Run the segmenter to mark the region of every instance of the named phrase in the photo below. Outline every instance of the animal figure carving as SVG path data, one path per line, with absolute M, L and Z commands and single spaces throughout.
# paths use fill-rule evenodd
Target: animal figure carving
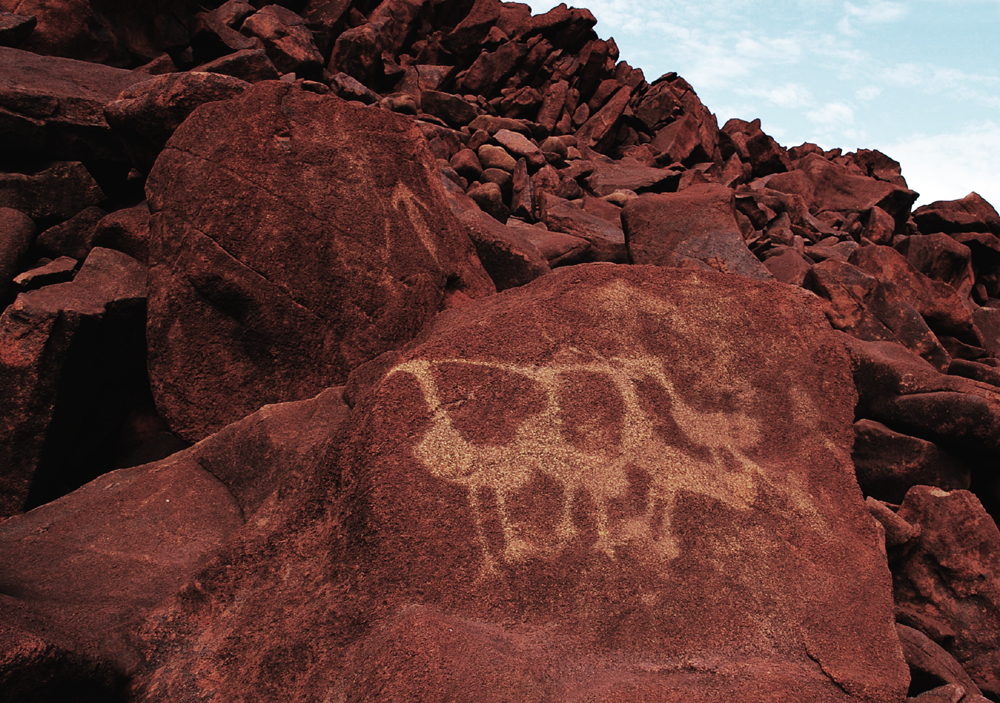
M 770 477 L 745 453 L 762 439 L 758 421 L 742 412 L 708 412 L 695 409 L 680 398 L 658 359 L 614 358 L 534 366 L 467 360 L 412 360 L 397 366 L 389 374 L 408 373 L 416 379 L 431 412 L 431 423 L 413 452 L 432 475 L 466 487 L 484 557 L 484 573 L 497 574 L 498 564 L 487 543 L 481 497 L 486 489 L 493 492 L 503 534 L 502 560 L 511 564 L 531 558 L 553 556 L 579 534 L 572 515 L 573 496 L 587 490 L 596 506 L 597 548 L 614 558 L 616 549 L 628 543 L 647 543 L 668 559 L 678 556 L 680 550 L 670 528 L 670 514 L 678 493 L 692 492 L 710 496 L 736 509 L 750 509 L 761 484 L 774 485 Z M 434 370 L 445 363 L 521 375 L 544 391 L 542 408 L 523 420 L 511 440 L 499 446 L 469 442 L 455 425 L 442 398 Z M 601 374 L 619 396 L 623 410 L 621 441 L 618 446 L 606 446 L 587 452 L 567 441 L 558 399 L 569 376 L 582 373 Z M 563 488 L 561 515 L 553 534 L 547 538 L 532 532 L 525 537 L 508 509 L 509 498 L 540 473 L 558 482 Z M 667 443 L 655 431 L 655 419 L 643 408 L 636 384 L 652 381 L 660 385 L 671 401 L 670 413 L 675 424 L 697 451 L 685 450 Z M 629 518 L 611 520 L 608 505 L 625 497 L 630 488 L 629 470 L 643 472 L 652 479 L 643 511 Z M 797 508 L 816 514 L 808 498 L 788 485 L 780 488 Z

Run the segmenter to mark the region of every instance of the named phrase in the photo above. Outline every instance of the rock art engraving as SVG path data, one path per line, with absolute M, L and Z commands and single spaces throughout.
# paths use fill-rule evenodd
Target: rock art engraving
M 614 358 L 533 366 L 457 359 L 408 361 L 394 368 L 390 374 L 409 373 L 416 379 L 431 412 L 431 424 L 412 452 L 431 474 L 466 487 L 484 558 L 484 573 L 498 573 L 498 562 L 488 546 L 484 526 L 486 517 L 480 496 L 492 490 L 503 531 L 503 550 L 499 556 L 506 564 L 553 556 L 580 533 L 572 515 L 573 497 L 583 490 L 589 493 L 596 507 L 597 541 L 593 548 L 614 558 L 616 549 L 630 543 L 648 545 L 668 560 L 679 556 L 679 545 L 671 529 L 671 510 L 680 492 L 702 494 L 739 510 L 751 509 L 761 487 L 782 493 L 795 511 L 815 525 L 822 521 L 806 489 L 788 476 L 780 484 L 748 456 L 747 451 L 762 439 L 760 422 L 743 412 L 706 412 L 694 408 L 680 397 L 658 358 Z M 523 375 L 544 389 L 545 405 L 521 423 L 511 440 L 499 445 L 473 443 L 464 438 L 449 415 L 449 406 L 442 401 L 434 371 L 445 363 Z M 558 402 L 560 387 L 569 375 L 583 372 L 604 375 L 613 385 L 624 409 L 620 444 L 584 452 L 566 440 Z M 563 486 L 561 515 L 553 535 L 546 540 L 533 533 L 525 538 L 508 509 L 509 498 L 540 473 Z M 642 406 L 636 383 L 651 381 L 660 385 L 672 402 L 670 413 L 677 427 L 698 451 L 692 452 L 666 442 L 655 431 L 655 419 Z M 629 470 L 645 472 L 652 480 L 643 511 L 627 519 L 611 519 L 608 508 L 612 501 L 623 498 L 630 489 Z

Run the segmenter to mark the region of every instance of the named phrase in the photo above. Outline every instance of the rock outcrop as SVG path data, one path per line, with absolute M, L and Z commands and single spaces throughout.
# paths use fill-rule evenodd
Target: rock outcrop
M 879 152 L 780 146 L 756 119 L 719 122 L 677 73 L 651 80 L 623 61 L 590 12 L 561 5 L 541 15 L 502 0 L 305 0 L 291 4 L 0 0 L 0 373 L 0 697 L 14 701 L 381 700 L 683 700 L 980 701 L 1000 697 L 997 626 L 1000 423 L 1000 215 L 979 195 L 917 207 L 897 162 Z

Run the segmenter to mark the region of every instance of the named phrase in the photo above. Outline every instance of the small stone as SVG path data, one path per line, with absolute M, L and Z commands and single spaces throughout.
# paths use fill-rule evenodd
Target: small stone
M 517 162 L 504 148 L 487 144 L 485 144 L 479 148 L 478 153 L 479 159 L 484 168 L 498 168 L 512 174 Z

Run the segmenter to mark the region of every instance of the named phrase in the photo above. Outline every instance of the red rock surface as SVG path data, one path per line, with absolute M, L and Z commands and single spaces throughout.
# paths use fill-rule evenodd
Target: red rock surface
M 1000 215 L 979 195 L 917 207 L 898 162 L 877 151 L 779 145 L 759 120 L 719 122 L 688 82 L 673 72 L 652 80 L 622 60 L 589 11 L 561 5 L 535 17 L 527 5 L 496 0 L 305 0 L 294 4 L 0 0 L 0 46 L 0 98 L 0 209 L 0 351 L 0 484 L 4 514 L 39 508 L 0 523 L 0 533 L 49 514 L 59 537 L 36 530 L 7 543 L 0 598 L 0 699 L 27 702 L 237 700 L 915 700 L 977 703 L 967 673 L 1000 696 L 989 676 L 1000 650 L 962 595 L 997 581 L 965 551 L 1000 515 Z M 914 494 L 976 496 L 985 511 L 934 507 L 916 517 Z M 887 563 L 896 571 L 896 603 L 913 678 L 908 687 L 884 582 Z M 176 489 L 200 505 L 194 512 L 159 513 L 145 498 Z M 212 546 L 171 562 L 172 535 L 202 531 Z M 131 476 L 125 503 L 94 489 Z M 655 268 L 577 265 L 631 259 Z M 113 535 L 143 525 L 131 546 Z M 117 548 L 98 553 L 75 536 Z M 666 482 L 661 466 L 686 468 Z
M 848 461 L 851 388 L 845 357 L 816 310 L 792 292 L 717 274 L 595 265 L 557 272 L 520 289 L 448 312 L 356 405 L 331 481 L 324 476 L 275 533 L 247 535 L 221 567 L 201 577 L 208 600 L 177 601 L 146 632 L 157 653 L 140 680 L 141 700 L 167 700 L 182 696 L 320 697 L 335 691 L 354 700 L 422 700 L 449 692 L 460 700 L 502 700 L 528 695 L 568 700 L 684 696 L 686 700 L 804 695 L 815 700 L 902 700 L 907 677 L 892 625 L 888 577 Z M 235 628 L 242 633 L 239 658 L 219 633 Z M 289 538 L 298 546 L 272 557 L 262 547 Z M 747 324 L 749 310 L 771 310 L 767 325 Z M 290 573 L 289 581 L 267 583 L 265 573 Z M 284 602 L 281 621 L 264 604 Z M 704 348 L 726 349 L 722 357 L 702 354 Z
M 899 513 L 902 518 L 920 528 L 919 543 L 894 570 L 895 593 L 901 621 L 927 631 L 931 625 L 938 631 L 952 634 L 937 641 L 956 658 L 982 691 L 995 696 L 1000 692 L 1000 666 L 996 657 L 1000 603 L 1000 582 L 998 578 L 1000 543 L 1000 532 L 975 496 L 966 491 L 947 492 L 936 488 L 917 486 L 908 492 Z
M 234 100 L 202 106 L 180 127 L 159 159 L 147 184 L 151 214 L 149 364 L 157 405 L 175 430 L 191 439 L 203 437 L 265 404 L 306 397 L 344 379 L 352 368 L 411 337 L 445 302 L 446 292 L 476 298 L 494 289 L 468 239 L 447 208 L 418 133 L 390 113 L 357 107 L 283 83 L 258 83 Z M 414 159 L 401 169 L 403 154 Z

